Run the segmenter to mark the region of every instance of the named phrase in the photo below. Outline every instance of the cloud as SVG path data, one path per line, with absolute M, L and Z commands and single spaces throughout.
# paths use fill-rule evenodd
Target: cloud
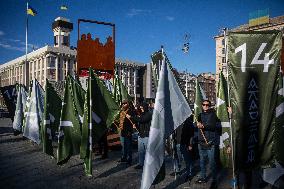
M 174 17 L 170 16 L 166 16 L 166 19 L 169 21 L 174 21 L 176 19 Z
M 11 50 L 15 50 L 25 52 L 25 48 L 24 47 L 20 47 L 12 46 L 9 44 L 7 44 L 0 42 L 0 47 Z
M 32 48 L 37 49 L 40 47 L 34 44 L 30 44 L 28 43 L 27 45 L 29 49 L 34 49 Z M 21 41 L 20 44 L 25 46 L 26 44 L 26 43 Z
M 0 30 L 0 36 L 2 36 L 6 34 L 4 32 Z
M 0 49 L 2 46 L 2 48 L 10 50 L 14 50 L 18 51 L 25 52 L 26 46 L 25 47 L 25 42 L 20 41 L 22 40 L 14 39 L 8 39 L 4 41 L 0 41 Z M 28 44 L 28 51 L 32 51 L 34 49 L 38 49 L 39 47 L 38 45 L 32 44 Z
M 16 42 L 20 42 L 22 40 L 16 39 L 8 39 L 9 41 Z
M 136 9 L 130 9 L 130 10 L 127 14 L 128 17 L 132 17 L 140 15 L 146 15 L 151 13 L 151 10 Z

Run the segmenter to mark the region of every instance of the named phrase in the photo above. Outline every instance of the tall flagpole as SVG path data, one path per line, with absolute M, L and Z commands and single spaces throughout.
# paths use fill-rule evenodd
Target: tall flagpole
M 229 75 L 228 58 L 228 40 L 227 36 L 228 32 L 227 28 L 224 28 L 223 31 L 225 43 L 225 54 L 226 70 L 227 84 L 227 88 L 228 104 L 231 109 L 231 104 L 229 98 L 230 94 L 229 81 Z M 230 135 L 230 142 L 232 155 L 231 157 L 232 161 L 233 181 L 233 189 L 236 189 L 236 177 L 235 172 L 234 155 L 233 137 L 232 134 L 233 134 L 232 129 L 232 120 L 231 113 L 229 113 L 229 117 Z
M 28 8 L 28 3 L 27 1 L 26 14 L 26 50 L 25 59 L 24 74 L 23 72 L 24 78 L 24 83 L 27 87 L 28 86 L 27 79 L 27 61 L 28 45 L 28 16 L 27 12 Z

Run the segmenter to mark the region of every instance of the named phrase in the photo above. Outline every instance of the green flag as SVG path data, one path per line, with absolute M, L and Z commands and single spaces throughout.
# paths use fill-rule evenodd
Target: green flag
M 284 87 L 283 89 L 284 83 L 284 78 L 282 73 L 278 81 L 279 84 L 277 98 L 277 105 L 275 111 L 276 125 L 274 133 L 275 150 L 276 156 L 275 154 L 276 159 L 275 163 L 276 164 L 271 167 L 263 169 L 263 174 L 262 176 L 264 181 L 272 185 L 276 188 L 280 188 L 281 178 L 284 174 L 284 169 L 283 165 L 284 161 L 284 155 L 283 151 L 284 137 L 283 139 L 284 133 Z
M 196 121 L 198 116 L 202 111 L 202 104 L 203 100 L 207 99 L 206 98 L 205 94 L 199 83 L 197 77 L 196 79 L 195 94 L 194 110 L 194 120 Z
M 284 139 L 284 99 L 284 77 L 282 73 L 281 76 L 279 79 L 279 88 L 278 93 L 276 111 L 275 109 L 276 117 L 276 125 L 274 134 L 275 140 L 275 144 L 276 160 L 282 164 L 283 166 L 284 164 L 284 153 L 283 149 Z
M 57 163 L 60 164 L 65 162 L 73 155 L 79 154 L 81 142 L 81 125 L 83 117 L 83 111 L 85 92 L 78 82 L 72 78 L 69 74 L 66 78 L 64 97 L 62 107 L 60 122 L 58 144 Z
M 118 75 L 115 75 L 114 81 L 113 94 L 116 101 L 120 106 L 123 100 L 131 100 L 131 96 L 129 95 L 127 90 L 123 83 L 122 82 L 119 78 Z
M 229 117 L 227 109 L 228 106 L 227 83 L 222 72 L 220 72 L 219 76 L 218 91 L 217 95 L 216 112 L 217 116 L 221 123 L 222 130 L 222 134 L 220 137 L 220 146 L 219 144 L 220 152 L 220 158 L 221 164 L 225 167 L 231 167 L 231 159 L 230 155 L 226 152 L 228 147 L 231 146 L 230 139 L 230 130 Z
M 105 126 L 110 127 L 119 113 L 120 109 L 119 105 L 116 102 L 109 90 L 107 89 L 102 80 L 101 80 L 94 74 L 92 70 L 90 70 L 90 76 L 92 81 L 91 83 L 92 97 L 91 95 L 93 111 L 92 114 L 94 125 L 99 125 L 99 127 L 95 126 L 94 127 L 93 129 L 94 135 L 95 140 L 99 139 L 101 135 L 101 133 L 100 128 L 104 128 L 105 131 Z
M 84 117 L 82 127 L 82 134 L 80 150 L 80 158 L 83 159 L 84 159 L 84 164 L 85 174 L 88 176 L 92 176 L 92 141 L 93 143 L 92 131 L 93 125 L 91 119 L 92 121 L 92 101 L 90 97 L 92 94 L 92 90 L 91 88 L 92 84 L 92 80 L 90 76 L 90 74 L 88 80 L 88 85 L 87 92 L 85 97 L 84 110 Z
M 236 171 L 247 169 L 248 170 L 259 167 L 263 167 L 271 165 L 275 159 L 275 145 L 273 141 L 273 137 L 275 128 L 275 110 L 277 103 L 278 82 L 280 66 L 280 54 L 282 46 L 282 33 L 278 31 L 251 31 L 243 32 L 229 33 L 228 40 L 229 81 L 230 85 L 230 96 L 232 111 L 232 126 L 234 154 L 234 160 Z
M 92 69 L 89 69 L 89 74 L 88 89 L 86 98 L 85 102 L 83 127 L 82 128 L 82 137 L 80 153 L 80 157 L 85 159 L 85 171 L 87 175 L 92 175 L 91 166 L 91 145 L 92 147 L 91 141 L 98 141 L 106 131 L 107 127 L 111 126 L 115 118 L 119 113 L 119 107 L 109 90 L 107 89 L 102 80 L 99 79 L 94 73 Z
M 43 152 L 51 156 L 54 156 L 52 143 L 52 139 L 55 137 L 55 133 L 58 129 L 60 121 L 60 118 L 62 101 L 61 99 L 53 87 L 51 83 L 49 83 L 48 79 L 46 79 L 45 90 L 44 109 L 42 125 L 41 134 L 42 138 Z

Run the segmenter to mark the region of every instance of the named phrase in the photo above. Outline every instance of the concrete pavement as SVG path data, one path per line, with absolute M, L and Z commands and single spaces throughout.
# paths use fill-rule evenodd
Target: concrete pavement
M 56 164 L 56 160 L 43 153 L 41 147 L 27 139 L 23 139 L 22 135 L 14 136 L 13 133 L 11 120 L 6 119 L 0 119 L 0 185 L 2 189 L 7 188 L 26 188 L 37 189 L 54 188 L 59 189 L 68 188 L 75 189 L 83 188 L 110 189 L 136 189 L 140 188 L 140 180 L 142 176 L 142 170 L 133 169 L 135 165 L 128 167 L 126 165 L 117 163 L 120 157 L 120 151 L 110 151 L 108 159 L 102 160 L 98 157 L 94 157 L 93 162 L 93 177 L 88 177 L 84 175 L 83 161 L 77 156 L 72 157 L 66 164 L 59 166 Z M 163 188 L 171 189 L 172 188 L 182 188 L 204 189 L 209 188 L 210 182 L 200 185 L 193 182 L 198 178 L 194 177 L 191 183 L 185 182 L 182 176 L 176 180 L 168 173 L 172 172 L 172 166 L 170 157 L 166 157 L 166 179 L 157 185 L 151 187 L 156 189 Z M 218 188 L 230 188 L 230 175 L 223 171 L 219 176 L 219 180 L 220 182 Z M 134 163 L 137 162 L 137 151 L 134 149 Z M 194 170 L 198 170 L 197 162 Z

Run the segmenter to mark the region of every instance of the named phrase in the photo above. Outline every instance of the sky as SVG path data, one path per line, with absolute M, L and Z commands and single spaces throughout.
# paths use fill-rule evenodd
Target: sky
M 48 45 L 53 45 L 53 34 L 51 25 L 55 18 L 61 16 L 69 19 L 73 24 L 74 29 L 71 33 L 71 46 L 77 46 L 78 27 L 77 23 L 78 19 L 86 19 L 114 23 L 116 28 L 116 57 L 142 63 L 149 63 L 151 54 L 160 49 L 162 44 L 171 64 L 180 71 L 187 71 L 194 74 L 206 72 L 210 72 L 215 73 L 216 62 L 215 43 L 214 36 L 218 35 L 223 27 L 232 28 L 248 23 L 250 13 L 257 10 L 265 9 L 269 9 L 270 17 L 274 17 L 284 15 L 284 0 L 170 0 L 63 0 L 30 0 L 29 5 L 37 11 L 37 16 L 28 16 L 29 24 L 29 28 L 28 41 L 29 51 Z M 1 9 L 0 14 L 1 19 L 0 26 L 0 64 L 7 62 L 25 54 L 26 7 L 26 0 L 0 0 L 0 5 Z M 93 36 L 100 37 L 103 42 L 108 35 L 112 35 L 112 31 L 110 27 L 99 25 L 84 23 L 80 25 L 81 34 L 90 32 Z M 182 48 L 184 43 L 189 41 L 190 47 L 188 53 L 183 53 Z M 67 12 L 60 10 L 60 5 L 66 5 L 68 8 Z

